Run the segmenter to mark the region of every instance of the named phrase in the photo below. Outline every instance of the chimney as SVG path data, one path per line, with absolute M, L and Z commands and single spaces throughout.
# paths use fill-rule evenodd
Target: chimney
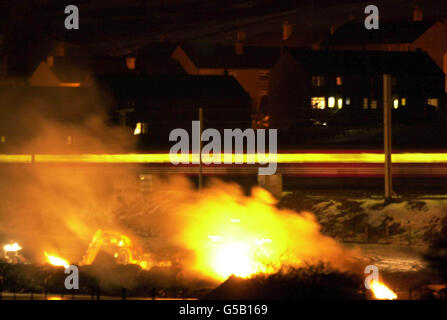
M 235 53 L 235 54 L 242 55 L 243 53 L 243 45 L 242 41 L 236 41 L 234 45 Z
M 330 31 L 329 29 L 331 35 L 333 35 L 335 33 L 336 29 L 335 25 L 331 25 L 330 27 Z
M 423 11 L 421 7 L 417 5 L 413 8 L 413 22 L 419 22 L 423 21 Z
M 244 31 L 240 31 L 240 30 L 236 32 L 236 42 L 235 40 L 234 46 L 235 54 L 242 55 L 243 53 L 243 41 L 244 41 L 246 37 L 246 33 Z
M 239 42 L 245 41 L 246 37 L 246 35 L 245 31 L 242 31 L 240 30 L 236 32 L 236 41 Z
M 2 76 L 7 77 L 8 75 L 8 54 L 6 51 L 3 56 L 2 63 Z
M 54 57 L 55 56 L 51 55 L 47 57 L 46 62 L 48 66 L 52 68 L 53 66 L 54 68 Z
M 126 57 L 126 65 L 129 70 L 135 70 L 136 64 L 136 57 L 130 56 L 131 57 Z
M 288 21 L 284 21 L 283 25 L 282 40 L 284 41 L 289 39 L 292 34 L 292 23 L 291 25 Z
M 66 51 L 66 47 L 64 42 L 63 41 L 59 41 L 55 43 L 54 50 L 55 56 L 61 57 L 65 56 Z

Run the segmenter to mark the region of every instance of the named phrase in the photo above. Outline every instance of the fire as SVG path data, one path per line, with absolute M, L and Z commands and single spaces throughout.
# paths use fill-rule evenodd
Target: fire
M 259 259 L 271 259 L 275 253 L 269 251 L 272 249 L 264 245 L 264 243 L 271 243 L 271 239 L 256 239 L 256 235 L 251 235 L 244 230 L 243 226 L 238 225 L 236 226 L 230 226 L 225 230 L 226 236 L 208 235 L 209 240 L 212 242 L 212 253 L 210 259 L 210 264 L 215 273 L 221 278 L 226 278 L 232 275 L 240 277 L 247 277 L 254 274 L 264 272 L 273 271 L 261 262 Z M 240 223 L 240 219 L 230 219 L 231 224 Z
M 62 258 L 52 255 L 51 255 L 46 252 L 44 252 L 45 255 L 47 259 L 47 262 L 55 266 L 62 266 L 65 268 L 69 268 L 69 264 L 68 261 Z
M 221 276 L 225 278 L 233 274 L 239 277 L 247 277 L 258 272 L 262 271 L 261 268 L 252 257 L 252 249 L 249 244 L 241 243 L 233 243 L 225 243 L 218 247 L 215 254 L 213 263 L 215 271 Z
M 8 244 L 7 244 L 3 247 L 4 251 L 9 252 L 16 252 L 21 250 L 22 248 L 17 242 L 16 243 Z
M 378 281 L 373 280 L 371 283 L 371 288 L 373 292 L 376 299 L 383 300 L 393 300 L 397 299 L 397 295 L 384 284 Z
M 171 208 L 172 214 L 177 218 L 180 211 L 184 222 L 176 235 L 181 244 L 195 253 L 195 260 L 191 266 L 192 270 L 220 281 L 227 279 L 231 275 L 245 278 L 260 274 L 271 274 L 277 272 L 283 267 L 297 267 L 307 263 L 331 262 L 336 267 L 342 268 L 348 265 L 342 265 L 348 260 L 350 252 L 341 248 L 335 240 L 321 234 L 319 225 L 314 215 L 307 213 L 300 214 L 290 210 L 281 210 L 275 207 L 276 200 L 265 190 L 258 188 L 253 189 L 251 196 L 246 196 L 233 185 L 217 184 L 203 191 L 199 194 L 179 193 L 179 200 L 172 202 L 182 204 Z
M 143 269 L 150 269 L 152 262 L 149 255 L 142 252 L 141 248 L 136 246 L 128 236 L 116 231 L 98 229 L 95 233 L 83 258 L 80 265 L 90 265 L 95 261 L 96 257 L 100 250 L 104 250 L 112 254 L 119 264 L 137 264 Z

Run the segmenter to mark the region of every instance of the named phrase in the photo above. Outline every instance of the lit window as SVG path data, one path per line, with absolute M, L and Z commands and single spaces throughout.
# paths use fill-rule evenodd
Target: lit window
M 311 105 L 313 109 L 325 109 L 325 97 L 312 97 L 311 100 Z
M 258 77 L 260 81 L 268 81 L 269 79 L 269 71 L 259 71 L 258 73 Z
M 6 137 L 5 136 L 1 136 L 0 138 L 0 142 L 3 143 L 7 142 L 6 141 Z
M 324 77 L 320 76 L 312 76 L 312 85 L 315 87 L 320 87 L 324 86 Z
M 329 97 L 328 100 L 328 107 L 330 108 L 334 108 L 335 104 L 335 98 L 333 97 Z
M 377 109 L 377 100 L 372 100 L 371 103 L 371 109 Z
M 364 109 L 368 109 L 368 98 L 364 98 L 363 101 L 363 107 Z
M 406 98 L 402 98 L 401 100 L 401 104 L 402 106 L 406 106 Z
M 134 130 L 134 135 L 139 135 L 148 133 L 147 132 L 147 124 L 145 123 L 138 122 Z
M 439 100 L 436 98 L 431 98 L 427 99 L 427 104 L 432 106 L 437 107 L 439 106 Z
M 394 99 L 393 101 L 393 105 L 394 109 L 398 109 L 399 105 L 399 100 L 398 99 Z
M 268 96 L 268 90 L 260 90 L 259 94 L 260 98 L 265 97 L 263 96 Z
M 134 57 L 126 57 L 126 65 L 129 70 L 135 70 L 136 62 L 136 58 Z
M 346 98 L 345 104 L 348 105 L 352 104 L 351 103 L 351 102 L 350 98 Z
M 73 141 L 72 136 L 67 136 L 67 141 L 66 139 L 67 145 L 71 145 Z
M 341 98 L 340 97 L 337 101 L 338 109 L 341 109 L 343 105 L 343 99 Z
M 338 86 L 342 86 L 342 83 L 343 85 L 342 77 L 336 77 L 336 85 Z

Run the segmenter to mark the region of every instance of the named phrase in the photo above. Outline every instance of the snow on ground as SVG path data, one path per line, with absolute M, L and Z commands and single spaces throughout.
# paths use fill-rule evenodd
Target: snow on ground
M 332 196 L 327 195 L 317 196 L 311 196 L 296 192 L 290 192 L 281 199 L 280 207 L 290 208 L 298 212 L 309 211 L 315 214 L 322 227 L 322 232 L 344 242 L 371 243 L 393 244 L 394 245 L 427 247 L 434 238 L 438 236 L 447 225 L 447 197 L 418 197 L 398 198 L 388 203 L 379 198 L 359 196 L 355 197 Z

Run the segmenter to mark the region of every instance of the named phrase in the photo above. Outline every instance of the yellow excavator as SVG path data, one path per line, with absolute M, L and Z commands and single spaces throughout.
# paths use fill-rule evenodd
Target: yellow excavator
M 99 229 L 95 233 L 83 258 L 80 265 L 89 265 L 93 263 L 100 250 L 104 250 L 108 253 L 113 255 L 117 263 L 125 265 L 128 264 L 136 264 L 145 269 L 150 269 L 154 264 L 150 254 L 143 253 L 140 247 L 134 246 L 130 238 L 116 231 L 107 231 Z

